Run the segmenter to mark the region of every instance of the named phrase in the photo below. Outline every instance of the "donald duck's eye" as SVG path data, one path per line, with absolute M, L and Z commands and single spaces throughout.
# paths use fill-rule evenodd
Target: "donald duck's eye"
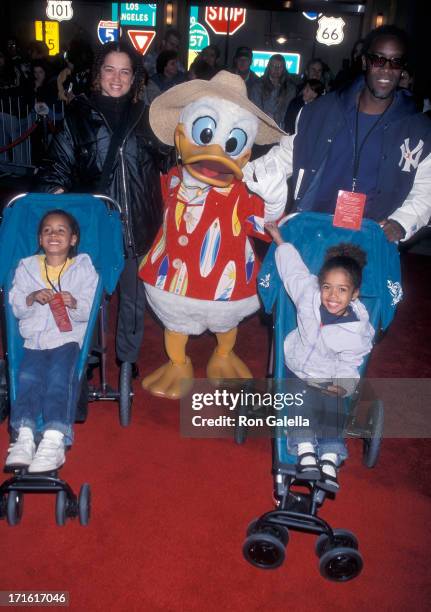
M 228 154 L 232 156 L 239 155 L 244 148 L 247 142 L 247 135 L 242 129 L 238 128 L 234 128 L 230 133 L 225 145 L 225 149 Z
M 212 117 L 208 116 L 204 116 L 199 118 L 194 121 L 192 128 L 192 135 L 193 139 L 197 144 L 201 145 L 205 145 L 210 143 L 213 137 L 216 127 L 216 123 Z

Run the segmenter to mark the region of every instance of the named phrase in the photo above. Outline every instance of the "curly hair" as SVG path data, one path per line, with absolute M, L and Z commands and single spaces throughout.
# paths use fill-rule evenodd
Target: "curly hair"
M 132 101 L 136 102 L 141 99 L 148 79 L 147 73 L 143 65 L 142 58 L 129 44 L 121 41 L 115 41 L 107 43 L 100 47 L 96 54 L 92 69 L 92 90 L 96 92 L 100 92 L 100 80 L 101 70 L 107 56 L 112 52 L 121 53 L 125 53 L 129 58 L 131 63 L 134 79 L 131 87 Z
M 336 269 L 342 269 L 349 275 L 353 283 L 354 289 L 359 289 L 362 282 L 362 271 L 367 262 L 367 254 L 359 247 L 351 243 L 341 243 L 328 249 L 325 254 L 325 261 L 318 275 L 320 285 L 324 282 L 324 278 L 329 271 Z

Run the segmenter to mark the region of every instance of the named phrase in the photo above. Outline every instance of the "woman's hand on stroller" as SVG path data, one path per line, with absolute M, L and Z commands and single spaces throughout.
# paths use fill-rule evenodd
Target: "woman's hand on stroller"
M 77 301 L 70 292 L 66 291 L 61 291 L 61 295 L 63 299 L 64 305 L 70 308 L 75 309 L 77 308 Z
M 34 302 L 38 302 L 39 304 L 44 305 L 50 302 L 53 298 L 54 294 L 53 290 L 49 289 L 40 289 L 42 290 L 35 291 L 29 294 L 26 298 L 26 303 L 28 307 L 32 306 Z
M 270 222 L 265 222 L 265 230 L 270 234 L 274 241 L 277 245 L 280 245 L 284 243 L 284 240 L 283 240 L 278 226 L 276 222 L 272 221 L 268 221 Z

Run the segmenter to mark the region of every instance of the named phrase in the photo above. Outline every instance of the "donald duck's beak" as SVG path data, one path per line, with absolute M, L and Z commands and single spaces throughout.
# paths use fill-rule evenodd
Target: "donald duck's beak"
M 192 176 L 199 180 L 216 187 L 226 187 L 230 185 L 234 177 L 241 181 L 243 177 L 242 169 L 249 160 L 251 153 L 250 149 L 245 152 L 240 158 L 233 159 L 224 151 L 220 145 L 215 144 L 204 146 L 196 144 L 190 141 L 186 135 L 184 125 L 180 123 L 175 130 L 175 145 L 178 153 L 182 160 L 183 165 Z

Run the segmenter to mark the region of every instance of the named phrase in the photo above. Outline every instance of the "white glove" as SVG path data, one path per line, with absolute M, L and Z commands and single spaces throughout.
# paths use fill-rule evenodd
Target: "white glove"
M 287 200 L 287 179 L 286 174 L 280 161 L 275 158 L 266 159 L 262 157 L 246 165 L 243 170 L 244 180 L 249 190 L 258 195 L 264 200 L 265 206 L 265 221 L 277 220 L 284 210 Z

